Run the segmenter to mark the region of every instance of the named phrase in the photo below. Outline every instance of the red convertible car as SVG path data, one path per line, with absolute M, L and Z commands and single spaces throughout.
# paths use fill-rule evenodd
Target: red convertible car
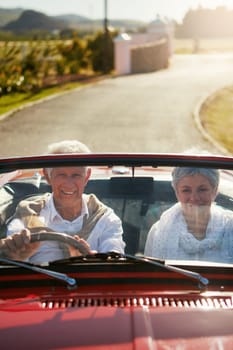
M 51 188 L 43 174 L 42 168 L 91 167 L 92 175 L 85 188 L 85 194 L 93 193 L 121 219 L 125 247 L 123 252 L 107 251 L 89 253 L 71 236 L 63 232 L 47 232 L 41 229 L 31 234 L 31 241 L 43 244 L 56 240 L 60 244 L 78 249 L 80 254 L 50 261 L 35 262 L 10 258 L 4 249 L 0 249 L 0 350 L 7 350 L 62 350 L 119 349 L 123 350 L 182 349 L 233 349 L 233 157 L 201 155 L 152 154 L 62 154 L 0 159 L 0 219 L 2 248 L 9 234 L 8 229 L 20 202 L 31 197 L 51 192 Z M 212 182 L 205 182 L 202 170 L 220 176 L 212 193 Z M 196 205 L 188 197 L 206 198 L 211 192 L 211 203 Z M 203 211 L 208 205 L 213 209 L 208 217 L 211 222 L 205 228 L 203 224 L 205 217 Z M 195 236 L 191 227 L 195 226 L 198 218 L 202 218 L 198 233 L 204 236 Z M 194 177 L 202 181 L 198 185 L 194 184 Z M 189 212 L 196 213 L 190 219 Z M 191 171 L 187 176 L 186 170 Z

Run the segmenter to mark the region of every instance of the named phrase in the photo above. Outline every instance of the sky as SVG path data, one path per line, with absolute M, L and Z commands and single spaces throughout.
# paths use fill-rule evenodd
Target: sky
M 75 14 L 85 16 L 94 19 L 99 19 L 104 17 L 104 4 L 107 3 L 107 15 L 109 19 L 135 19 L 147 22 L 154 20 L 157 15 L 163 16 L 174 19 L 180 22 L 189 8 L 196 8 L 200 5 L 206 8 L 215 8 L 218 6 L 224 6 L 233 10 L 233 0 L 0 0 L 0 8 L 13 8 L 20 7 L 24 9 L 33 9 L 44 13 L 48 15 Z

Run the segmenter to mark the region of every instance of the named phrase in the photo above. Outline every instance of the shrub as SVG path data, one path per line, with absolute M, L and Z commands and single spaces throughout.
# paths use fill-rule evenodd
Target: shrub
M 107 33 L 101 32 L 100 30 L 93 38 L 89 38 L 88 41 L 87 48 L 89 51 L 89 58 L 91 62 L 92 68 L 95 72 L 99 72 L 108 73 L 112 71 L 114 66 L 113 51 L 114 53 L 113 41 L 113 37 L 117 34 L 114 32 L 107 31 Z

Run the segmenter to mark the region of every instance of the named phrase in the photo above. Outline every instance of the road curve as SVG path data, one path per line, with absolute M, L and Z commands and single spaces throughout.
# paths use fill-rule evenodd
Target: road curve
M 205 139 L 196 126 L 193 116 L 193 112 L 202 99 L 220 88 L 233 84 L 233 54 L 212 55 L 174 55 L 169 69 L 157 72 L 109 78 L 95 84 L 82 88 L 34 105 L 17 112 L 0 122 L 0 142 L 1 156 L 24 155 L 31 155 L 45 152 L 48 143 L 64 139 L 78 139 L 88 144 L 93 151 L 100 152 L 171 152 L 206 151 L 214 153 L 220 153 L 219 149 Z

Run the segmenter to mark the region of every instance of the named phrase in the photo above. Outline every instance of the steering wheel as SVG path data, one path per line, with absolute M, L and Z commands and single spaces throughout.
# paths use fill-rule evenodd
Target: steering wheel
M 49 240 L 50 241 L 58 241 L 65 244 L 69 245 L 77 249 L 82 255 L 86 255 L 90 254 L 89 250 L 74 238 L 71 236 L 67 234 L 58 232 L 53 232 L 41 231 L 43 232 L 31 233 L 31 242 L 45 241 Z

